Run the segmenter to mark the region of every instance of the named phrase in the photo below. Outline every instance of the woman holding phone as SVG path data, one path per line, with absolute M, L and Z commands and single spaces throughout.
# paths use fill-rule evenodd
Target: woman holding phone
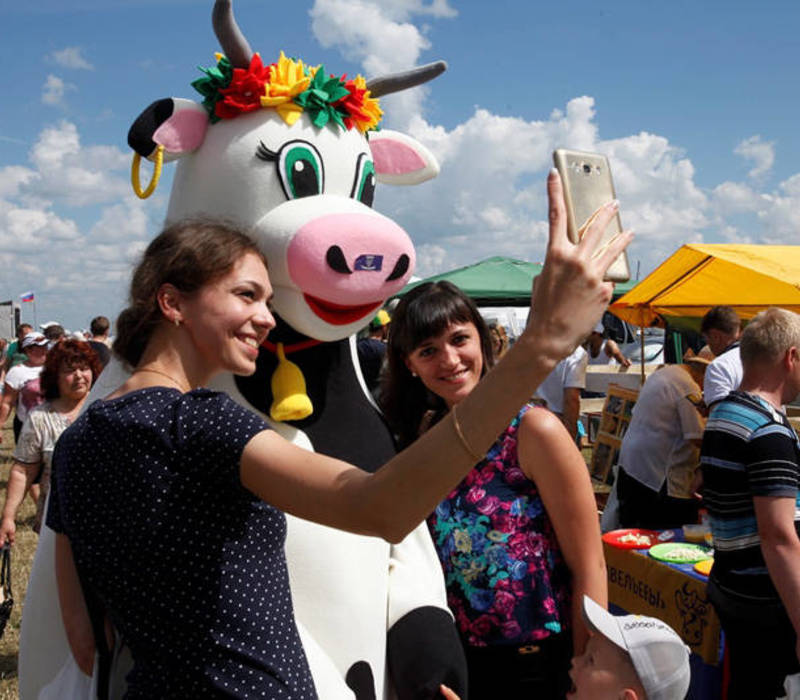
M 588 333 L 610 298 L 611 285 L 602 281 L 606 267 L 630 241 L 627 233 L 596 258 L 594 244 L 616 208 L 607 206 L 579 245 L 567 241 L 561 183 L 556 173 L 548 179 L 551 230 L 545 268 L 536 291 L 537 308 L 545 309 L 491 373 L 450 416 L 373 474 L 293 445 L 268 428 L 262 420 L 223 395 L 200 388 L 217 372 L 253 373 L 259 347 L 275 323 L 268 306 L 272 293 L 265 260 L 249 237 L 214 222 L 182 222 L 167 229 L 150 243 L 132 279 L 130 306 L 120 315 L 114 351 L 135 368 L 129 380 L 105 400 L 95 402 L 62 436 L 53 458 L 54 472 L 48 523 L 56 532 L 56 569 L 62 613 L 73 654 L 84 672 L 92 669 L 94 643 L 81 585 L 100 601 L 132 652 L 134 667 L 128 678 L 128 698 L 171 697 L 316 697 L 293 617 L 284 553 L 284 511 L 331 526 L 399 541 L 429 513 L 445 493 L 471 469 L 476 451 L 484 452 L 546 374 Z

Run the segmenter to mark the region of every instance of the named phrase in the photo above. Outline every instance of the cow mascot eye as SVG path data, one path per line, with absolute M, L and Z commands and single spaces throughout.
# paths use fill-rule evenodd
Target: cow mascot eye
M 373 203 L 376 183 L 375 168 L 373 162 L 365 152 L 359 155 L 353 189 L 351 193 L 351 197 L 361 202 L 370 208 Z
M 321 194 L 324 190 L 324 170 L 322 158 L 319 152 L 313 144 L 300 140 L 294 140 L 284 144 L 276 154 L 260 142 L 256 156 L 263 160 L 276 162 L 282 187 L 288 200 Z

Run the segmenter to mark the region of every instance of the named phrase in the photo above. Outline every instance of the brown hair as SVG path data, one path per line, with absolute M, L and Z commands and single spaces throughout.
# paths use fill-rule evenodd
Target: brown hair
M 387 370 L 382 378 L 381 403 L 391 427 L 396 431 L 401 447 L 406 447 L 418 437 L 422 420 L 428 410 L 434 410 L 434 423 L 448 412 L 444 401 L 427 390 L 419 378 L 414 378 L 405 363 L 406 358 L 426 340 L 442 333 L 454 322 L 472 322 L 478 331 L 483 359 L 483 374 L 495 364 L 489 331 L 473 300 L 448 280 L 420 284 L 405 295 L 394 310 L 387 343 Z
M 701 333 L 707 333 L 709 330 L 716 329 L 731 335 L 737 333 L 741 326 L 741 321 L 739 316 L 735 310 L 731 307 L 722 305 L 713 307 L 703 317 L 701 324 Z
M 183 220 L 168 226 L 149 244 L 133 274 L 128 307 L 122 311 L 117 321 L 117 333 L 113 346 L 114 353 L 133 367 L 137 365 L 155 328 L 163 318 L 157 299 L 158 290 L 165 284 L 171 284 L 182 293 L 191 295 L 207 284 L 217 280 L 229 273 L 237 261 L 247 253 L 255 253 L 266 263 L 263 255 L 250 237 L 229 223 L 212 220 Z
M 89 368 L 92 373 L 92 385 L 102 372 L 102 365 L 97 354 L 87 342 L 74 339 L 65 339 L 56 343 L 48 352 L 40 377 L 40 390 L 45 399 L 50 400 L 59 398 L 58 376 L 64 366 L 70 369 L 79 368 Z

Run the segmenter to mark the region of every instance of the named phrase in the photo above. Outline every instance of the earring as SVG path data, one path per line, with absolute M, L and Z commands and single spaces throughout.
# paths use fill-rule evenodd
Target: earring
M 411 373 L 412 377 L 416 378 L 417 376 L 418 378 L 418 374 L 416 372 L 412 371 Z
M 174 323 L 176 327 L 180 327 L 180 320 L 177 318 L 175 318 L 174 321 Z

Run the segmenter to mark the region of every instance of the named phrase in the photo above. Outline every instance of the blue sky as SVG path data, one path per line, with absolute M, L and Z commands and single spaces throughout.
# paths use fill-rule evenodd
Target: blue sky
M 601 3 L 589 1 L 313 0 L 276 3 L 263 0 L 235 0 L 236 17 L 255 50 L 272 61 L 280 50 L 335 72 L 374 74 L 444 58 L 450 70 L 424 89 L 383 100 L 387 126 L 407 131 L 430 147 L 442 163 L 440 178 L 415 188 L 378 190 L 375 207 L 399 220 L 418 246 L 418 274 L 430 274 L 499 254 L 540 261 L 544 243 L 544 181 L 554 146 L 600 150 L 610 155 L 625 224 L 638 232 L 630 257 L 644 275 L 686 241 L 795 243 L 800 225 L 800 141 L 797 137 L 797 73 L 799 4 L 785 0 L 754 3 L 624 0 Z M 0 137 L 0 298 L 36 290 L 38 321 L 59 320 L 71 328 L 85 327 L 94 314 L 116 315 L 122 306 L 131 263 L 160 226 L 168 197 L 172 167 L 153 198 L 141 203 L 130 193 L 128 125 L 149 102 L 164 96 L 191 97 L 197 65 L 211 65 L 218 47 L 210 25 L 211 0 L 47 0 L 13 4 L 0 4 L 0 59 L 6 70 Z M 31 319 L 31 304 L 22 313 Z

